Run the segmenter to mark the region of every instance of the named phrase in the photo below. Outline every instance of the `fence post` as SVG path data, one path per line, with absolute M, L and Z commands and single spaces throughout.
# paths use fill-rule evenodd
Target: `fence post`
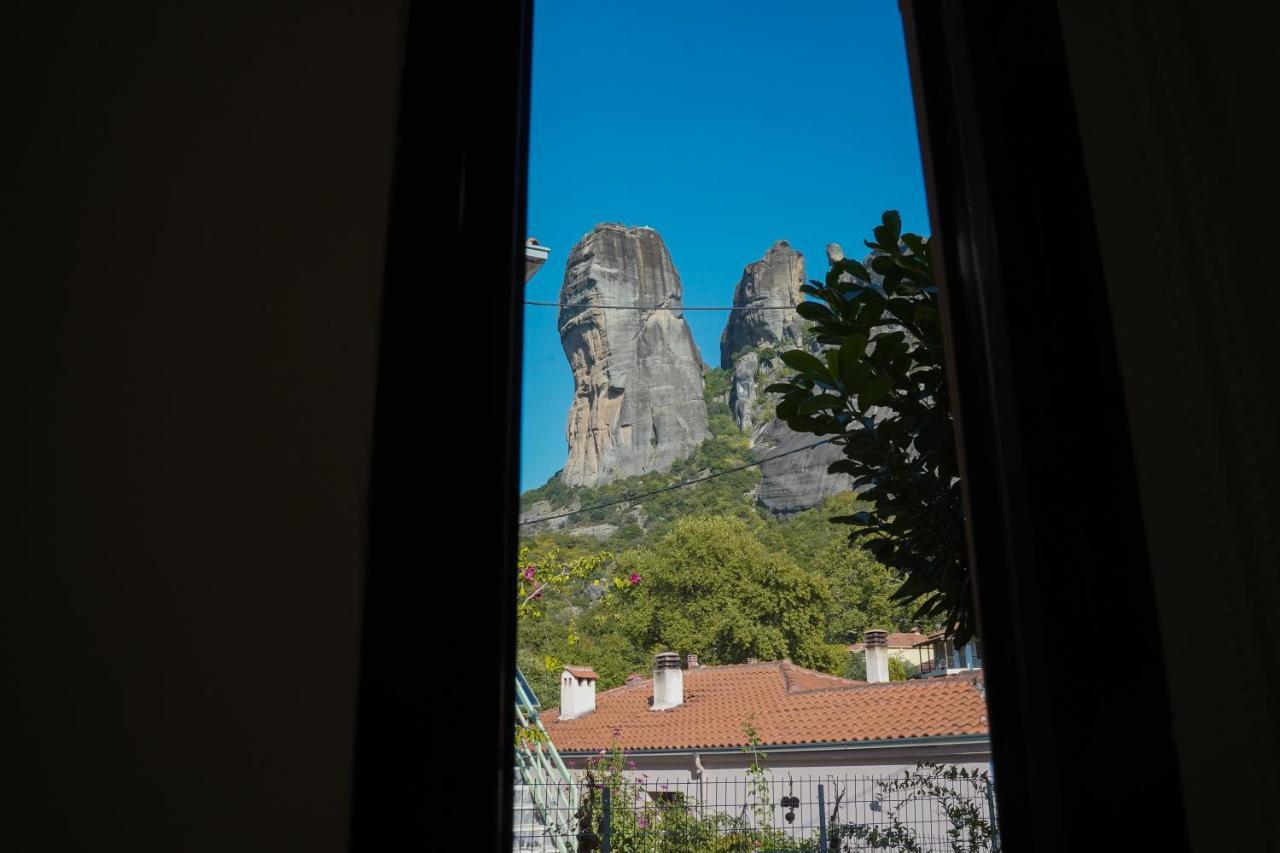
M 1000 841 L 998 820 L 996 814 L 996 807 L 993 794 L 993 790 L 995 782 L 994 767 L 993 762 L 989 762 L 988 769 L 988 782 L 986 786 L 986 797 L 988 804 L 988 809 L 993 838 L 993 853 L 1000 853 L 1001 846 Z
M 819 827 L 819 849 L 822 853 L 826 853 L 828 847 L 825 808 L 824 787 L 820 782 L 817 787 L 818 791 Z
M 610 853 L 611 849 L 611 791 L 608 785 L 605 785 L 603 790 L 602 809 L 602 844 L 601 849 L 602 853 Z

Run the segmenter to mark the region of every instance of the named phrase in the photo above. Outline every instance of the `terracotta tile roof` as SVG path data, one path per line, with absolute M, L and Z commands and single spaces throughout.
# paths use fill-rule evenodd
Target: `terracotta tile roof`
M 911 648 L 920 643 L 924 642 L 931 638 L 921 633 L 903 632 L 887 633 L 887 648 L 904 649 Z M 866 645 L 862 642 L 858 642 L 848 646 L 849 651 L 862 651 Z
M 566 666 L 563 668 L 577 678 L 582 679 L 589 679 L 598 680 L 598 675 L 590 667 L 570 666 Z
M 604 691 L 597 695 L 595 710 L 572 720 L 560 722 L 556 708 L 539 715 L 556 747 L 563 752 L 592 752 L 609 747 L 617 728 L 617 743 L 626 750 L 740 747 L 747 743 L 741 723 L 750 718 L 764 745 L 809 744 L 988 733 L 986 705 L 972 674 L 876 684 L 838 678 L 795 666 L 786 660 L 753 664 L 701 667 L 683 672 L 685 704 L 665 711 L 651 711 L 652 678 Z

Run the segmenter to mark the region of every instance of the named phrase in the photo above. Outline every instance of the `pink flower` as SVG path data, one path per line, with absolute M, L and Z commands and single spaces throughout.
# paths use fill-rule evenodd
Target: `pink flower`
M 604 756 L 606 755 L 606 751 L 605 749 L 601 749 L 598 754 L 600 755 L 598 756 Z
M 620 736 L 621 732 L 620 728 L 615 726 L 612 730 L 612 735 L 615 739 Z
M 648 823 L 647 816 L 641 815 L 637 820 L 637 826 L 642 829 L 647 827 Z
M 642 579 L 640 575 L 636 572 L 632 572 L 629 577 L 629 581 L 632 586 L 637 585 Z
M 532 581 L 534 577 L 535 573 L 535 566 L 529 564 L 526 568 L 522 574 L 523 578 L 528 581 Z
M 542 598 L 543 594 L 541 590 L 539 590 L 532 595 L 532 599 L 536 600 Z
M 638 767 L 634 760 L 629 760 L 627 763 L 628 768 L 634 770 Z
M 572 760 L 567 761 L 566 763 L 567 767 L 571 768 L 575 768 L 576 766 L 576 761 Z

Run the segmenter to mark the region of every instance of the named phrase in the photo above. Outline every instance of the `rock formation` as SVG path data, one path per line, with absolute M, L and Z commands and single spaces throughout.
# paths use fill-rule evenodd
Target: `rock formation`
M 753 455 L 758 460 L 815 442 L 816 436 L 795 433 L 782 422 L 773 418 L 774 399 L 765 399 L 762 389 L 781 379 L 787 371 L 779 359 L 747 352 L 733 362 L 731 356 L 747 348 L 769 347 L 779 352 L 801 346 L 803 322 L 794 311 L 765 310 L 733 312 L 721 337 L 722 364 L 734 371 L 730 391 L 730 411 L 741 429 L 752 436 Z M 840 449 L 832 444 L 793 454 L 763 464 L 756 500 L 776 515 L 789 515 L 821 504 L 828 497 L 851 489 L 851 477 L 826 473 L 826 466 L 840 458 Z M 782 240 L 769 249 L 764 258 L 747 266 L 735 290 L 733 306 L 797 304 L 804 298 L 799 289 L 805 280 L 803 257 Z M 828 260 L 844 257 L 838 246 L 828 246 Z
M 627 476 L 667 470 L 710 436 L 703 392 L 703 363 L 682 312 L 682 284 L 660 235 L 648 227 L 631 228 L 609 222 L 592 229 L 570 252 L 560 296 L 561 305 L 592 306 L 560 309 L 559 334 L 574 377 L 575 391 L 567 425 L 568 458 L 561 476 L 568 485 L 596 486 Z
M 852 490 L 852 478 L 847 474 L 827 474 L 827 466 L 842 457 L 841 448 L 834 444 L 824 444 L 812 449 L 786 455 L 760 465 L 761 480 L 756 497 L 757 501 L 775 515 L 786 516 L 820 505 L 828 498 Z M 765 422 L 753 436 L 753 453 L 757 461 L 817 442 L 822 438 L 813 434 L 793 432 L 783 421 L 774 419 Z
M 760 260 L 747 265 L 735 289 L 732 304 L 736 307 L 759 306 L 761 310 L 737 310 L 732 312 L 721 337 L 721 368 L 733 369 L 733 355 L 746 348 L 769 344 L 780 344 L 789 349 L 800 342 L 800 319 L 794 311 L 763 307 L 796 305 L 803 299 L 800 288 L 805 282 L 804 258 L 785 241 L 777 241 Z

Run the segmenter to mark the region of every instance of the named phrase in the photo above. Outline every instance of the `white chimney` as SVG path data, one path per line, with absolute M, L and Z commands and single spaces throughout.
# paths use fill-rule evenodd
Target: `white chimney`
M 699 667 L 697 654 L 687 654 L 687 669 L 692 670 Z
M 870 629 L 864 632 L 865 659 L 866 665 L 866 679 L 868 683 L 883 683 L 889 681 L 888 664 L 888 646 L 887 631 L 880 629 Z
M 683 704 L 683 681 L 679 655 L 674 652 L 664 652 L 656 655 L 654 674 L 654 692 L 652 710 L 666 710 Z
M 586 667 L 567 666 L 562 670 L 559 720 L 570 720 L 581 716 L 595 709 L 595 689 L 598 676 L 594 671 Z

